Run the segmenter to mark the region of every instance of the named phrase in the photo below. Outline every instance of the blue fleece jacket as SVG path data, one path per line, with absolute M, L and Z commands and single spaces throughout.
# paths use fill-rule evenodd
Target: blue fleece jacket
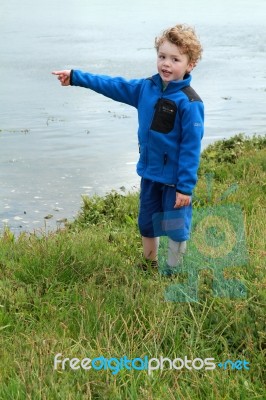
M 190 85 L 191 75 L 187 74 L 182 81 L 171 81 L 163 91 L 162 82 L 159 73 L 147 79 L 139 79 L 127 80 L 121 77 L 112 77 L 87 73 L 77 70 L 71 70 L 70 85 L 85 87 L 115 100 L 135 107 L 138 111 L 139 126 L 138 136 L 140 155 L 137 167 L 137 173 L 144 178 L 171 185 L 175 185 L 177 191 L 190 196 L 197 181 L 197 172 L 199 164 L 201 141 L 203 134 L 204 111 L 203 102 Z

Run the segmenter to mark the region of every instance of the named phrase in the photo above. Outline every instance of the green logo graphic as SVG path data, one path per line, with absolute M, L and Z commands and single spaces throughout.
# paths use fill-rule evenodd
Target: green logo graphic
M 187 302 L 196 302 L 198 298 L 199 272 L 206 269 L 212 271 L 213 281 L 212 288 L 214 297 L 242 298 L 246 297 L 246 289 L 243 283 L 236 279 L 228 279 L 224 277 L 225 270 L 234 267 L 238 267 L 246 265 L 248 258 L 245 237 L 244 220 L 241 206 L 237 204 L 229 204 L 223 205 L 218 205 L 196 208 L 193 212 L 193 221 L 191 233 L 191 238 L 186 252 L 181 263 L 171 268 L 171 276 L 185 274 L 186 278 L 184 283 L 173 283 L 166 288 L 165 297 L 166 301 Z M 169 275 L 169 266 L 167 265 L 168 243 L 167 231 L 164 236 L 161 237 L 158 257 L 159 265 L 159 269 L 162 275 Z M 237 185 L 232 185 L 223 195 L 220 199 L 226 198 L 229 194 L 237 190 Z M 212 176 L 208 174 L 207 179 L 208 190 L 207 193 L 211 197 L 211 182 Z M 167 214 L 168 219 L 176 219 L 175 211 Z

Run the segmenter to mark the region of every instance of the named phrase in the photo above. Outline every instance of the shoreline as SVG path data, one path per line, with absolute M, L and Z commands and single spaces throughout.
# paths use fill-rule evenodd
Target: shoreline
M 80 194 L 80 204 L 79 208 L 76 208 L 76 212 L 70 216 L 60 215 L 60 208 L 55 207 L 53 210 L 53 214 L 49 213 L 42 217 L 43 221 L 42 225 L 35 228 L 33 226 L 31 230 L 23 229 L 23 226 L 11 227 L 7 224 L 4 224 L 0 230 L 0 235 L 4 233 L 5 229 L 11 232 L 17 237 L 21 234 L 25 234 L 32 235 L 30 234 L 47 235 L 52 234 L 63 228 L 63 229 L 69 225 L 73 224 L 78 217 L 82 208 L 84 197 L 103 199 L 110 195 L 112 193 L 116 193 L 125 197 L 134 193 L 139 193 L 138 185 L 134 185 L 131 189 L 127 189 L 122 185 L 118 190 L 112 189 L 103 194 L 92 193 L 92 195 L 86 194 Z M 245 135 L 241 133 L 229 138 L 215 141 L 202 150 L 201 162 L 199 172 L 199 180 L 202 179 L 201 172 L 202 168 L 209 163 L 214 170 L 216 168 L 215 155 L 218 155 L 222 144 L 224 144 L 224 150 L 228 151 L 228 154 L 236 152 L 238 144 L 251 143 L 261 142 L 262 147 L 265 140 L 265 135 Z M 17 216 L 13 219 L 24 222 L 22 216 Z M 207 168 L 208 172 L 206 173 L 211 173 L 211 168 Z M 24 218 L 26 218 L 27 211 L 24 211 Z M 228 157 L 223 160 L 226 164 Z M 240 148 L 240 156 L 242 150 Z M 39 225 L 40 221 L 38 221 Z

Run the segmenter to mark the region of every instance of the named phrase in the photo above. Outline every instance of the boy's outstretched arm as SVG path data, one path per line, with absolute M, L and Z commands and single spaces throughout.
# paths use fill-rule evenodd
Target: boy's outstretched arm
M 103 75 L 94 74 L 73 69 L 69 70 L 53 71 L 52 74 L 56 75 L 62 86 L 69 86 L 67 85 L 83 87 L 94 91 L 116 101 L 130 105 L 137 108 L 140 93 L 143 83 L 147 79 L 134 79 L 128 80 L 121 77 L 114 77 Z
M 66 86 L 70 85 L 70 76 L 71 70 L 62 70 L 60 71 L 53 71 L 52 74 L 57 76 L 59 81 L 60 81 L 62 86 Z

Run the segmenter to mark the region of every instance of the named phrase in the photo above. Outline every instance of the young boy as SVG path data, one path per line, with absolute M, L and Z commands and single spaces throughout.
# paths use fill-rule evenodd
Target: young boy
M 58 78 L 62 86 L 79 86 L 91 89 L 114 100 L 125 103 L 137 108 L 139 123 L 138 136 L 140 157 L 137 166 L 137 172 L 141 177 L 140 205 L 138 222 L 142 239 L 144 256 L 146 260 L 145 265 L 157 266 L 157 260 L 159 241 L 159 236 L 165 234 L 169 237 L 167 267 L 164 272 L 169 276 L 172 268 L 180 263 L 186 247 L 186 242 L 189 237 L 192 213 L 191 197 L 193 189 L 197 181 L 197 171 L 199 166 L 201 141 L 203 134 L 204 109 L 202 101 L 195 91 L 190 86 L 191 77 L 190 73 L 201 58 L 202 48 L 193 28 L 179 24 L 163 32 L 161 36 L 155 39 L 155 45 L 157 52 L 157 67 L 158 73 L 149 78 L 127 80 L 120 77 L 112 77 L 87 73 L 77 70 L 65 70 L 53 72 Z

